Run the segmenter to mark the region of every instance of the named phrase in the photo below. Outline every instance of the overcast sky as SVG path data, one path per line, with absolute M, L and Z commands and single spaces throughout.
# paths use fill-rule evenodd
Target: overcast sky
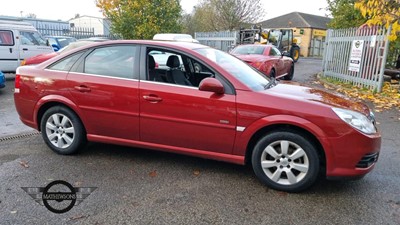
M 1 0 L 3 1 L 0 7 L 0 15 L 11 16 L 25 16 L 30 13 L 36 14 L 37 18 L 45 19 L 58 20 L 56 19 L 67 20 L 73 18 L 75 14 L 94 16 L 99 17 L 103 17 L 99 10 L 95 5 L 95 0 L 18 0 Z M 325 10 L 320 10 L 321 8 L 325 8 L 327 5 L 326 0 L 309 0 L 305 1 L 295 0 L 276 0 L 272 1 L 262 0 L 265 10 L 267 13 L 264 19 L 268 19 L 292 12 L 297 11 L 311 14 L 324 16 L 326 14 Z M 186 12 L 190 12 L 199 0 L 181 0 L 182 7 Z

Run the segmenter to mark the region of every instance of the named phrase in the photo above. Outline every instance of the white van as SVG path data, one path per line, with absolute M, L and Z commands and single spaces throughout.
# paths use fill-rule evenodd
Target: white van
M 0 20 L 0 71 L 7 72 L 15 72 L 16 68 L 19 66 L 21 61 L 25 59 L 39 54 L 52 52 L 54 51 L 51 46 L 47 46 L 46 41 L 32 25 L 28 23 L 22 22 L 10 21 L 4 20 Z

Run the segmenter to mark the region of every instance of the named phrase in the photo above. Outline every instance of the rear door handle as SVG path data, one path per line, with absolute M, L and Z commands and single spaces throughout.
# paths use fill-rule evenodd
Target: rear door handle
M 159 96 L 150 95 L 147 95 L 143 96 L 144 100 L 154 103 L 156 103 L 162 101 L 162 98 L 158 97 Z
M 74 88 L 77 90 L 81 92 L 89 92 L 92 90 L 88 87 L 83 85 L 79 86 L 75 86 Z
M 27 48 L 23 48 L 24 51 L 27 51 L 29 49 Z
M 9 52 L 12 53 L 13 51 L 13 49 L 11 48 L 9 48 Z

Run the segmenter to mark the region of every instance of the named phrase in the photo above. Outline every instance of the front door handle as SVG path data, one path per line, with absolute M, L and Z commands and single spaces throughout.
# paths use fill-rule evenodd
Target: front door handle
M 154 95 L 145 95 L 143 96 L 144 100 L 154 103 L 156 103 L 162 101 L 162 98 L 159 97 Z
M 81 92 L 89 92 L 92 90 L 88 87 L 83 85 L 79 86 L 75 86 L 74 88 L 77 90 Z
M 12 53 L 13 51 L 13 49 L 11 48 L 9 48 L 9 52 Z
M 27 51 L 29 49 L 27 48 L 23 48 L 24 51 Z

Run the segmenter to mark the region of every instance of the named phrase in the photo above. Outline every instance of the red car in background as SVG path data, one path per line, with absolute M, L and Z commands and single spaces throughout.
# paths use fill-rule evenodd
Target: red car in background
M 28 65 L 38 64 L 43 62 L 49 59 L 54 57 L 65 53 L 73 49 L 86 45 L 93 43 L 94 43 L 94 41 L 86 40 L 85 41 L 81 41 L 73 42 L 56 52 L 46 53 L 37 55 L 26 59 L 21 62 L 21 66 Z
M 293 59 L 289 57 L 289 55 L 285 53 L 281 53 L 275 46 L 271 45 L 250 44 L 248 45 L 240 45 L 234 48 L 230 53 L 234 55 L 268 76 L 273 77 L 277 79 L 282 78 L 286 80 L 292 80 L 294 75 L 294 63 Z

